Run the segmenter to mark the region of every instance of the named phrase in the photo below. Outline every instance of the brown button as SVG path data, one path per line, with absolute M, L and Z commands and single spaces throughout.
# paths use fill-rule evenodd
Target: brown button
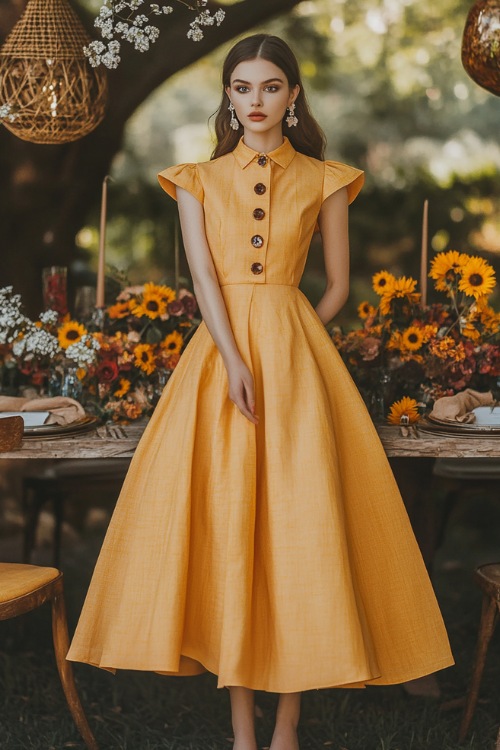
M 259 195 L 261 195 L 265 193 L 266 191 L 266 186 L 262 183 L 257 183 L 254 187 L 254 191 Z
M 262 273 L 263 269 L 263 265 L 258 262 L 252 263 L 251 270 L 253 274 L 258 274 Z
M 264 243 L 262 236 L 258 235 L 254 235 L 251 239 L 251 241 L 252 245 L 256 248 L 261 248 Z
M 261 155 L 260 155 L 257 161 L 258 164 L 263 167 L 266 166 L 267 162 L 267 156 L 263 154 Z
M 260 208 L 256 208 L 253 212 L 253 217 L 257 220 L 261 220 L 263 219 L 265 215 L 265 211 L 264 210 Z

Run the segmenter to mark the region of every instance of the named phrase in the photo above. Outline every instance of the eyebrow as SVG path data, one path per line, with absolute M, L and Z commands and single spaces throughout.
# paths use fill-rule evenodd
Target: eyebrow
M 269 79 L 268 79 L 262 82 L 265 83 L 270 83 L 274 81 L 277 81 L 283 83 L 283 80 L 277 77 Z M 234 79 L 233 82 L 234 83 L 238 82 L 239 83 L 249 84 L 251 82 L 240 79 Z

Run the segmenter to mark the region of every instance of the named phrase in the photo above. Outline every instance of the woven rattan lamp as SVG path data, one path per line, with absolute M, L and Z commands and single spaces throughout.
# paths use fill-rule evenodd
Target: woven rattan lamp
M 25 11 L 0 50 L 0 104 L 8 104 L 18 116 L 12 121 L 5 119 L 2 124 L 21 139 L 37 143 L 55 144 L 77 140 L 92 131 L 104 118 L 107 93 L 107 79 L 104 70 L 92 68 L 84 54 L 83 48 L 90 40 L 78 17 L 66 0 L 30 0 Z

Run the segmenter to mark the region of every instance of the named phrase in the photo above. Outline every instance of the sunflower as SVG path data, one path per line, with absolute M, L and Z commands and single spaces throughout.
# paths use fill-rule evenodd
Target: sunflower
M 406 297 L 408 302 L 413 304 L 419 301 L 420 294 L 415 292 L 417 281 L 409 277 L 404 276 L 397 279 L 393 277 L 393 280 L 387 291 L 382 293 L 379 308 L 382 315 L 390 314 L 392 301 L 397 298 L 402 298 Z
M 114 392 L 114 396 L 120 398 L 124 396 L 130 389 L 131 385 L 131 381 L 125 378 L 120 378 L 119 383 L 119 388 Z
M 424 333 L 422 329 L 416 326 L 410 326 L 402 332 L 401 339 L 401 344 L 403 348 L 409 351 L 416 351 L 421 348 L 424 342 Z
M 364 301 L 360 303 L 357 309 L 358 315 L 361 319 L 366 319 L 374 316 L 376 312 L 376 308 L 374 308 L 368 301 Z
M 184 340 L 181 334 L 177 331 L 173 331 L 173 332 L 167 335 L 161 343 L 161 348 L 169 353 L 179 353 L 182 347 Z
M 174 301 L 176 298 L 176 292 L 171 288 L 165 285 L 156 285 L 150 282 L 145 284 L 144 289 L 144 295 L 149 294 L 154 294 L 160 296 L 163 301 L 167 304 Z
M 130 305 L 132 314 L 138 317 L 148 317 L 151 319 L 155 319 L 167 313 L 167 302 L 160 292 L 156 288 L 146 290 L 146 287 L 144 293 L 140 302 L 135 302 L 131 301 Z M 154 285 L 147 284 L 146 286 L 150 287 Z
M 108 308 L 108 314 L 110 319 L 120 319 L 125 317 L 130 314 L 130 306 L 128 301 L 126 302 L 118 302 Z
M 63 350 L 73 344 L 77 343 L 87 332 L 86 328 L 81 324 L 74 320 L 68 320 L 58 329 L 58 336 L 59 344 Z
M 496 283 L 495 273 L 493 268 L 483 259 L 473 255 L 462 268 L 462 277 L 459 283 L 459 289 L 467 295 L 475 298 L 476 300 L 485 295 L 489 295 L 493 289 Z
M 436 281 L 435 286 L 436 290 L 446 292 L 461 273 L 462 266 L 468 261 L 469 257 L 467 254 L 452 250 L 439 253 L 432 259 L 429 276 Z
M 396 281 L 395 277 L 387 271 L 383 270 L 373 275 L 372 280 L 372 285 L 375 292 L 380 295 L 384 294 L 390 291 L 394 282 Z
M 416 400 L 406 396 L 391 405 L 389 414 L 387 420 L 389 423 L 397 425 L 414 423 L 418 421 L 420 417 Z
M 134 349 L 135 363 L 134 361 L 135 366 L 142 370 L 149 375 L 155 371 L 155 362 L 152 345 L 147 344 L 140 344 Z

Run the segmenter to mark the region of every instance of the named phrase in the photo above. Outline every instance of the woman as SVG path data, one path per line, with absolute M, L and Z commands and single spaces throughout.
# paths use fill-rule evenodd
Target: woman
M 324 137 L 307 106 L 296 59 L 285 41 L 262 33 L 240 41 L 230 51 L 223 66 L 223 96 L 216 120 L 217 146 L 209 162 L 171 166 L 158 175 L 162 187 L 178 201 L 184 244 L 203 321 L 185 350 L 164 391 L 134 456 L 102 549 L 68 658 L 110 669 L 136 669 L 178 675 L 212 671 L 229 690 L 236 750 L 255 750 L 253 691 L 258 689 L 281 693 L 270 750 L 296 750 L 301 691 L 325 687 L 353 687 L 404 682 L 453 664 L 442 619 L 406 513 L 378 436 L 357 390 L 324 327 L 346 303 L 349 283 L 348 206 L 364 184 L 361 170 L 323 158 Z M 327 279 L 326 291 L 315 310 L 298 288 L 313 231 L 321 230 Z

